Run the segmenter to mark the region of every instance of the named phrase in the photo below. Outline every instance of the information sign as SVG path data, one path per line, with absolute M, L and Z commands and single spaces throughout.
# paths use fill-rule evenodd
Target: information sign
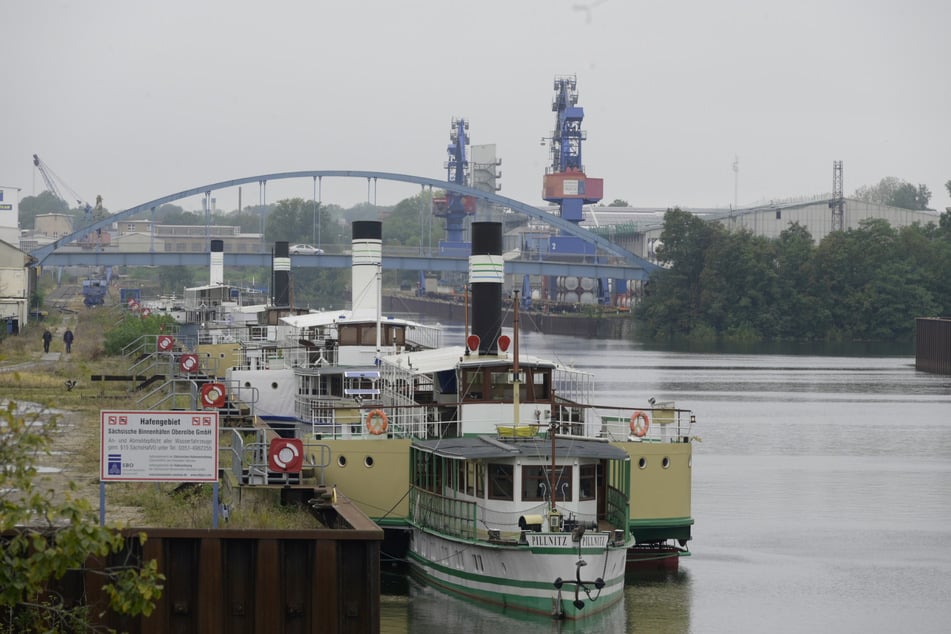
M 101 411 L 101 456 L 100 477 L 103 481 L 218 482 L 218 411 L 147 411 Z

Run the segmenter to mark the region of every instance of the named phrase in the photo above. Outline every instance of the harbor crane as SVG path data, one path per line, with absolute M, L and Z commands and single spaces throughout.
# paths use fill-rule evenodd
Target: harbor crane
M 470 251 L 470 243 L 464 240 L 467 219 L 476 212 L 476 200 L 472 197 L 450 192 L 433 199 L 433 216 L 446 218 L 446 240 L 440 242 L 440 253 L 445 255 L 457 253 L 466 254 Z M 448 159 L 444 166 L 447 170 L 447 181 L 459 185 L 470 185 L 470 166 L 466 154 L 466 148 L 469 144 L 468 130 L 469 122 L 463 118 L 452 118 L 450 141 L 447 147 Z
M 66 203 L 68 208 L 70 204 L 61 191 L 61 187 L 74 198 L 78 207 L 84 212 L 84 216 L 87 223 L 96 222 L 105 218 L 108 214 L 103 206 L 103 200 L 101 195 L 97 195 L 95 206 L 88 203 L 59 177 L 37 154 L 33 154 L 33 161 L 34 165 L 40 173 L 48 190 L 58 199 Z M 97 229 L 95 238 L 86 237 L 79 243 L 85 248 L 91 248 L 95 246 L 101 246 L 110 242 L 110 236 L 103 233 L 101 229 Z
M 78 207 L 83 210 L 87 217 L 91 216 L 93 207 L 80 196 L 59 177 L 37 154 L 33 154 L 33 163 L 40 173 L 45 183 L 47 189 L 58 199 L 70 204 L 63 195 L 60 190 L 59 184 L 73 197 Z M 101 210 L 101 196 L 97 196 L 97 207 Z

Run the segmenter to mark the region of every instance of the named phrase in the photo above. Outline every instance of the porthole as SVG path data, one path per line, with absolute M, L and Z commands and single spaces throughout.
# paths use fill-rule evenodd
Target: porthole
M 342 468 L 346 466 L 347 462 L 347 460 L 345 456 L 341 455 L 342 456 L 338 456 L 337 461 L 338 466 Z
M 374 460 L 372 456 L 366 456 L 364 460 L 364 466 L 368 468 L 372 468 L 374 464 Z
M 665 456 L 662 461 L 662 468 L 667 470 L 670 466 L 670 458 Z
M 271 384 L 271 388 L 275 390 L 278 388 L 278 383 L 276 382 L 272 382 Z
M 640 469 L 642 469 L 646 468 L 647 464 L 647 462 L 646 458 L 642 457 L 638 460 L 638 465 Z
M 244 386 L 246 388 L 251 388 L 251 386 L 250 382 L 245 381 Z

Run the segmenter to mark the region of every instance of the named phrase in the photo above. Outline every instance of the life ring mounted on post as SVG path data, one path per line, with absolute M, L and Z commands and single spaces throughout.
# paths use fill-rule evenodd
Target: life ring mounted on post
M 648 414 L 642 411 L 635 411 L 630 418 L 630 429 L 633 435 L 640 438 L 645 436 L 649 428 L 650 422 Z
M 374 409 L 368 413 L 365 424 L 369 433 L 376 435 L 380 435 L 386 432 L 388 427 L 388 419 L 386 413 L 379 409 Z

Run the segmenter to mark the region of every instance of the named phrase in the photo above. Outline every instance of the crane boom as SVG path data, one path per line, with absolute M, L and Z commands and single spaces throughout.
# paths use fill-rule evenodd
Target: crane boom
M 70 204 L 61 193 L 58 183 L 66 189 L 69 194 L 73 196 L 79 208 L 83 209 L 88 216 L 93 208 L 93 207 L 80 196 L 59 177 L 53 171 L 45 162 L 41 160 L 37 154 L 33 154 L 33 162 L 35 166 L 39 171 L 45 183 L 47 189 L 56 197 L 69 205 Z

